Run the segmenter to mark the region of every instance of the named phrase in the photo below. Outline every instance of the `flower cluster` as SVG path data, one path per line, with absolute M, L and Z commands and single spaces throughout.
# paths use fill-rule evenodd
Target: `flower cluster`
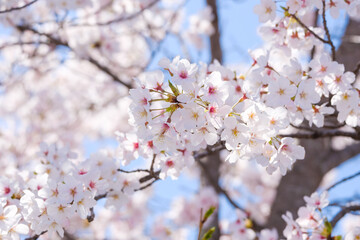
M 298 213 L 299 217 L 295 220 L 290 212 L 288 212 L 282 216 L 287 225 L 283 232 L 285 237 L 290 240 L 297 240 L 308 239 L 312 240 L 321 239 L 327 239 L 331 234 L 331 224 L 329 223 L 322 210 L 329 204 L 327 197 L 327 192 L 319 193 L 315 192 L 309 197 L 305 196 L 306 206 L 299 208 Z
M 42 234 L 45 230 L 50 237 L 56 233 L 62 237 L 65 229 L 71 229 L 71 220 L 76 216 L 85 219 L 92 214 L 91 210 L 96 204 L 96 200 L 97 196 L 107 196 L 105 206 L 114 206 L 117 210 L 127 204 L 128 196 L 132 194 L 138 185 L 138 180 L 130 178 L 125 179 L 117 169 L 116 161 L 102 152 L 94 154 L 88 159 L 84 161 L 72 161 L 77 157 L 75 153 L 71 152 L 68 147 L 60 148 L 53 144 L 49 145 L 41 143 L 41 150 L 38 154 L 42 164 L 35 165 L 32 171 L 25 171 L 16 178 L 2 178 L 0 182 L 2 191 L 0 196 L 1 202 L 1 212 L 2 218 L 0 218 L 1 236 L 14 235 L 14 240 L 18 234 Z
M 304 158 L 304 150 L 295 143 L 294 139 L 278 137 L 280 131 L 286 129 L 289 125 L 287 109 L 280 105 L 284 103 L 292 103 L 291 99 L 295 96 L 297 87 L 284 77 L 277 76 L 271 81 L 269 76 L 268 89 L 269 93 L 262 102 L 260 93 L 253 84 L 251 76 L 265 71 L 265 65 L 257 68 L 250 73 L 249 80 L 243 76 L 232 76 L 226 75 L 227 68 L 214 64 L 200 67 L 178 57 L 171 62 L 165 59 L 159 64 L 170 73 L 171 81 L 164 81 L 164 73 L 158 72 L 149 74 L 145 81 L 138 80 L 139 88 L 130 90 L 132 102 L 130 106 L 131 123 L 137 128 L 136 134 L 138 139 L 128 137 L 130 149 L 126 152 L 134 152 L 132 156 L 125 158 L 125 162 L 130 161 L 140 155 L 147 157 L 140 152 L 147 152 L 150 145 L 153 153 L 159 155 L 158 165 L 161 170 L 162 176 L 169 176 L 176 177 L 184 166 L 188 166 L 193 160 L 192 153 L 222 141 L 226 147 L 231 152 L 227 158 L 228 162 L 235 162 L 239 159 L 255 160 L 267 168 L 270 173 L 278 169 L 284 174 L 296 160 Z
M 236 211 L 236 220 L 230 223 L 224 222 L 222 224 L 222 232 L 224 232 L 223 237 L 222 235 L 221 240 L 240 239 L 253 240 L 251 239 L 268 240 L 274 240 L 279 239 L 276 229 L 264 229 L 257 233 L 252 229 L 252 224 L 253 224 L 246 213 L 238 209 Z
M 185 228 L 189 227 L 198 226 L 201 213 L 204 214 L 210 207 L 214 207 L 218 210 L 218 199 L 214 190 L 208 186 L 204 188 L 200 189 L 200 191 L 189 199 L 182 198 L 178 198 L 173 201 L 171 205 L 170 210 L 162 215 L 158 216 L 152 230 L 151 236 L 158 240 L 175 239 L 186 239 L 187 229 Z M 209 220 L 204 224 L 211 223 L 213 218 L 212 216 L 211 216 Z
M 360 15 L 360 2 L 357 0 L 286 0 L 286 6 L 282 7 L 290 14 L 295 14 L 304 15 L 309 12 L 309 10 L 316 8 L 323 11 L 325 7 L 325 11 L 329 11 L 331 16 L 334 18 L 338 18 L 341 10 L 346 10 L 349 16 L 358 19 Z M 260 4 L 255 6 L 254 11 L 258 16 L 259 14 L 259 19 L 261 22 L 265 22 L 269 20 L 274 20 L 276 17 L 276 4 L 274 0 L 261 0 Z

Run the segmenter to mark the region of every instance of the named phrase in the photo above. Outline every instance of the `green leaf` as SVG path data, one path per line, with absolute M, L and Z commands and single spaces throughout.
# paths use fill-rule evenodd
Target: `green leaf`
M 204 223 L 214 212 L 216 208 L 217 207 L 211 206 L 206 212 L 204 215 L 203 220 Z
M 323 230 L 322 235 L 326 237 L 330 236 L 332 232 L 332 227 L 330 222 L 326 219 L 324 223 L 325 228 Z
M 180 95 L 180 93 L 178 89 L 169 81 L 171 80 L 168 80 L 169 86 L 174 94 L 176 96 Z
M 215 231 L 215 229 L 217 228 L 213 227 L 211 228 L 203 235 L 202 240 L 209 240 L 212 236 Z
M 177 104 L 171 104 L 167 109 L 166 107 L 166 112 L 174 112 L 177 108 Z

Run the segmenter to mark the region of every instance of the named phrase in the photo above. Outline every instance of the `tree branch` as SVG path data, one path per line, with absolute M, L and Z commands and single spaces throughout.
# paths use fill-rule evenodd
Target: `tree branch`
M 332 227 L 334 228 L 338 222 L 339 221 L 347 214 L 354 211 L 360 211 L 360 205 L 351 205 L 353 206 L 348 206 L 343 208 L 340 212 L 338 212 L 335 216 L 331 221 L 331 223 L 330 221 Z
M 224 189 L 220 187 L 220 186 L 211 176 L 208 171 L 206 164 L 199 160 L 197 162 L 201 168 L 202 168 L 203 172 L 209 181 L 212 186 L 216 191 L 217 192 L 224 195 L 228 201 L 234 208 L 239 209 L 243 211 L 245 211 L 245 209 L 244 209 L 237 204 L 229 195 Z
M 33 4 L 39 0 L 34 0 L 24 5 L 19 7 L 15 7 L 8 9 L 0 11 L 0 14 L 7 13 L 14 11 L 20 10 L 25 8 Z
M 339 185 L 358 176 L 360 176 L 360 171 L 343 179 L 335 183 L 326 189 L 326 191 L 328 191 L 337 186 L 338 185 Z
M 87 216 L 87 220 L 89 223 L 93 221 L 95 218 L 94 208 L 92 206 L 90 209 L 90 215 Z
M 326 131 L 315 131 L 307 133 L 300 133 L 284 134 L 278 135 L 281 137 L 290 137 L 306 139 L 314 139 L 328 137 L 333 137 L 340 136 L 349 137 L 355 140 L 360 140 L 360 134 L 357 132 L 349 132 L 338 130 L 330 130 Z
M 37 234 L 31 237 L 27 238 L 24 239 L 27 240 L 36 240 L 42 235 L 46 233 L 48 231 L 44 231 L 39 234 Z
M 326 44 L 328 44 L 328 40 L 327 42 L 326 40 L 322 38 L 312 30 L 299 19 L 295 14 L 291 14 L 291 18 L 292 17 L 304 28 L 308 31 L 316 38 L 322 42 Z
M 353 73 L 356 75 L 354 76 L 357 76 L 360 70 L 360 61 L 359 61 L 356 66 L 354 70 L 353 69 Z
M 212 60 L 217 59 L 221 64 L 223 60 L 223 55 L 220 41 L 220 37 L 219 20 L 217 5 L 217 1 L 215 0 L 207 0 L 207 5 L 211 7 L 213 12 L 214 17 L 212 21 L 212 24 L 214 28 L 214 34 L 210 36 L 211 54 L 211 61 L 214 61 Z
M 336 58 L 336 54 L 335 47 L 331 39 L 330 33 L 327 24 L 327 22 L 325 14 L 326 10 L 326 5 L 325 0 L 322 0 L 323 7 L 322 14 L 323 25 L 327 38 L 327 42 L 331 47 L 332 59 L 335 60 Z
M 321 163 L 321 170 L 324 174 L 336 167 L 347 160 L 359 154 L 360 152 L 360 143 L 356 143 L 358 144 L 353 144 L 346 147 L 344 149 L 335 151 L 336 150 L 329 150 L 323 159 L 325 160 Z
M 161 0 L 154 0 L 142 8 L 137 12 L 124 17 L 115 18 L 115 19 L 104 22 L 102 22 L 94 24 L 80 24 L 70 25 L 77 27 L 77 26 L 82 27 L 102 26 L 110 25 L 114 23 L 122 22 L 134 19 L 135 18 L 140 15 L 146 10 L 150 8 L 160 1 Z
M 30 31 L 36 34 L 41 36 L 45 36 L 51 42 L 48 42 L 59 46 L 64 46 L 71 50 L 71 51 L 75 52 L 69 45 L 67 42 L 61 40 L 54 37 L 49 34 L 46 33 L 42 33 L 28 26 L 24 25 L 25 26 L 17 26 L 18 30 L 23 32 L 26 31 Z M 98 69 L 102 71 L 108 75 L 115 81 L 123 85 L 129 89 L 131 89 L 132 85 L 123 81 L 107 67 L 101 64 L 96 60 L 93 58 L 89 56 L 88 58 L 82 58 L 82 60 L 86 60 L 95 65 Z

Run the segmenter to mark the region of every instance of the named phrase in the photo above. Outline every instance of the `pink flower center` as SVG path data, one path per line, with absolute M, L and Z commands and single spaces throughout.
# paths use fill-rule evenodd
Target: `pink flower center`
M 96 185 L 95 182 L 91 181 L 90 181 L 89 185 L 91 189 L 94 189 Z
M 216 109 L 213 105 L 212 108 L 211 106 L 209 110 L 210 114 L 212 114 L 216 113 Z
M 141 102 L 143 105 L 147 105 L 148 104 L 148 100 L 144 97 Z
M 281 151 L 288 151 L 289 150 L 289 146 L 288 145 L 284 145 L 281 147 Z
M 279 30 L 275 28 L 274 28 L 273 27 L 272 32 L 275 34 L 279 32 Z
M 216 93 L 216 88 L 211 86 L 210 86 L 208 90 L 208 93 L 211 95 Z
M 156 86 L 155 90 L 162 91 L 163 91 L 162 86 L 163 85 L 157 82 L 157 86 Z
M 9 187 L 5 187 L 4 189 L 4 193 L 7 194 L 9 194 L 11 190 Z
M 166 166 L 169 167 L 169 168 L 174 166 L 174 162 L 171 160 L 167 160 L 166 162 Z
M 139 143 L 137 142 L 135 143 L 133 143 L 134 150 L 137 150 L 139 147 Z
M 83 175 L 87 173 L 87 171 L 82 169 L 80 170 L 79 170 L 78 174 L 81 175 Z
M 182 71 L 179 75 L 180 78 L 185 79 L 189 76 L 188 75 L 186 71 Z
M 170 128 L 168 124 L 164 123 L 162 127 L 163 132 L 161 133 L 164 133 Z

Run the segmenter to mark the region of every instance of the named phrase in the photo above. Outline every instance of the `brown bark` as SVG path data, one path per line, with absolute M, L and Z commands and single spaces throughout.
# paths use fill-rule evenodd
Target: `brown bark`
M 217 8 L 217 4 L 216 0 L 207 0 L 207 5 L 211 7 L 213 11 L 213 14 L 214 18 L 212 22 L 214 29 L 215 30 L 213 35 L 210 36 L 211 54 L 211 61 L 213 61 L 215 59 L 217 59 L 221 64 L 223 60 L 222 48 L 221 47 L 220 38 L 219 19 Z
M 221 163 L 219 152 L 215 152 L 207 157 L 204 162 L 205 168 L 201 169 L 203 170 L 201 178 L 202 184 L 202 185 L 207 186 L 213 187 L 219 196 L 222 193 L 217 189 L 215 188 L 213 183 L 210 181 L 214 181 L 214 183 L 219 183 L 220 174 L 219 171 Z M 215 232 L 213 234 L 211 239 L 219 239 L 220 237 L 219 221 L 219 217 L 220 205 L 219 207 L 216 212 L 215 212 L 211 222 L 207 223 L 208 228 L 216 226 L 216 228 Z M 204 233 L 205 232 L 209 229 L 204 229 Z M 206 211 L 207 209 L 203 210 Z
M 336 58 L 339 63 L 343 63 L 345 66 L 346 71 L 352 71 L 356 68 L 356 64 L 360 61 L 360 43 L 358 39 L 358 36 L 360 36 L 360 22 L 350 19 L 344 35 L 342 39 L 342 43 L 337 52 Z
M 295 163 L 292 171 L 282 178 L 277 190 L 277 194 L 273 204 L 270 216 L 266 227 L 275 227 L 281 235 L 286 223 L 282 220 L 281 215 L 288 211 L 292 212 L 296 217 L 298 208 L 305 204 L 302 196 L 309 195 L 317 189 L 322 179 L 327 172 L 336 167 L 350 158 L 360 153 L 360 143 L 356 143 L 342 150 L 338 151 L 331 149 L 330 142 L 330 138 L 325 139 L 305 139 L 301 140 L 300 144 L 305 147 L 306 153 L 305 159 Z M 353 41 L 353 36 L 360 35 L 360 23 L 353 20 L 349 20 L 345 34 L 344 34 L 342 43 L 337 52 L 336 58 L 339 63 L 343 63 L 348 71 L 354 70 L 358 61 L 360 60 L 360 44 Z
M 213 17 L 212 23 L 214 27 L 214 34 L 210 36 L 210 41 L 211 61 L 217 59 L 221 64 L 222 60 L 222 52 L 220 40 L 219 20 L 217 4 L 216 0 L 207 0 L 207 5 L 211 7 L 213 11 L 214 19 Z M 208 186 L 213 186 L 213 184 L 209 181 L 213 181 L 219 183 L 220 174 L 219 171 L 221 163 L 219 152 L 216 152 L 211 155 L 207 157 L 205 162 L 206 166 L 206 173 L 202 172 L 202 184 Z M 214 215 L 212 222 L 210 222 L 208 226 L 213 227 L 215 225 L 216 229 L 212 236 L 212 239 L 219 239 L 220 237 L 219 221 L 219 217 L 218 213 L 220 209 L 217 209 Z M 214 189 L 220 195 L 221 193 Z M 208 229 L 205 229 L 206 232 Z M 211 180 L 208 179 L 211 178 Z

